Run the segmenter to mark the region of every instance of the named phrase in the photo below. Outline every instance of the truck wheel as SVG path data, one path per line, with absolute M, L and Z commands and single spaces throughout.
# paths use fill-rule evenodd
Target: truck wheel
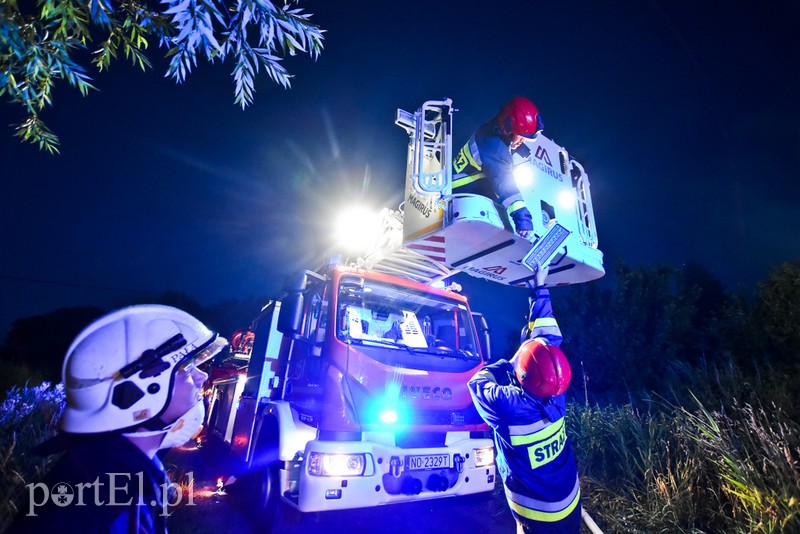
M 254 473 L 254 495 L 256 499 L 256 508 L 271 515 L 275 515 L 280 500 L 279 495 L 279 484 L 280 484 L 278 463 L 274 463 L 260 469 Z
M 265 527 L 268 533 L 277 519 L 280 503 L 280 462 L 278 458 L 278 439 L 277 424 L 273 423 L 264 427 L 257 442 L 256 449 L 257 453 L 252 464 L 252 469 L 249 474 L 251 493 L 251 502 L 256 522 L 261 527 Z

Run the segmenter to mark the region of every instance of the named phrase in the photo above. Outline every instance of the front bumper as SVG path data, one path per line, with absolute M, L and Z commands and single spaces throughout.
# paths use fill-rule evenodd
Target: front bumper
M 306 446 L 304 459 L 308 459 L 311 452 L 323 453 L 365 454 L 367 459 L 365 473 L 359 476 L 320 476 L 309 474 L 308 461 L 297 461 L 287 465 L 287 469 L 281 471 L 282 498 L 301 512 L 310 512 L 380 506 L 389 504 L 480 493 L 494 490 L 495 484 L 495 463 L 478 467 L 475 461 L 475 450 L 493 447 L 492 440 L 468 438 L 440 447 L 405 449 L 374 442 L 336 442 L 312 440 Z M 407 456 L 449 455 L 449 468 L 408 469 Z

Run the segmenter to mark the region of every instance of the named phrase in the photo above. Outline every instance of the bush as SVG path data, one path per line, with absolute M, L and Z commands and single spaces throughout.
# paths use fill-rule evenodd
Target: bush
M 5 399 L 0 407 L 0 532 L 7 528 L 25 497 L 25 485 L 40 481 L 54 461 L 54 456 L 46 459 L 33 455 L 31 448 L 54 435 L 65 403 L 65 398 L 63 384 L 52 385 L 46 381 L 37 386 L 14 387 L 9 390 Z

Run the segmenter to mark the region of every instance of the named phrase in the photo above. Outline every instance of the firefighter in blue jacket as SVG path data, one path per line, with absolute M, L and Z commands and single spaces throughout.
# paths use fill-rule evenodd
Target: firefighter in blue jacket
M 581 518 L 579 477 L 572 449 L 565 430 L 566 399 L 564 394 L 571 378 L 571 370 L 564 354 L 558 347 L 563 339 L 553 314 L 548 290 L 541 287 L 547 268 L 538 270 L 528 327 L 523 330 L 524 341 L 510 361 L 502 360 L 484 367 L 468 382 L 473 401 L 481 416 L 493 430 L 497 454 L 497 466 L 503 481 L 507 501 L 518 526 L 517 533 L 579 533 Z
M 504 106 L 496 116 L 478 128 L 454 158 L 452 190 L 454 194 L 463 193 L 478 194 L 500 202 L 506 210 L 518 234 L 523 237 L 528 238 L 533 228 L 530 213 L 521 195 L 514 179 L 512 153 L 522 146 L 525 139 L 534 139 L 543 127 L 538 109 L 533 102 L 522 97 L 515 97 Z

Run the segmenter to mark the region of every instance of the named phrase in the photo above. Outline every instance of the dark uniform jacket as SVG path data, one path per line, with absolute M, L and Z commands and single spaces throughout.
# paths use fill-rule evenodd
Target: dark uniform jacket
M 452 193 L 466 193 L 483 195 L 502 204 L 513 221 L 517 230 L 533 230 L 531 215 L 520 193 L 513 175 L 513 161 L 508 139 L 496 126 L 496 121 L 492 120 L 479 128 L 461 149 L 454 159 L 453 166 L 453 174 Z
M 60 436 L 50 443 L 50 450 L 44 453 L 63 450 L 64 454 L 40 483 L 28 490 L 29 500 L 19 511 L 9 532 L 41 532 L 124 533 L 137 534 L 166 532 L 166 509 L 162 507 L 167 480 L 161 461 L 151 459 L 125 437 L 115 433 L 81 436 Z

